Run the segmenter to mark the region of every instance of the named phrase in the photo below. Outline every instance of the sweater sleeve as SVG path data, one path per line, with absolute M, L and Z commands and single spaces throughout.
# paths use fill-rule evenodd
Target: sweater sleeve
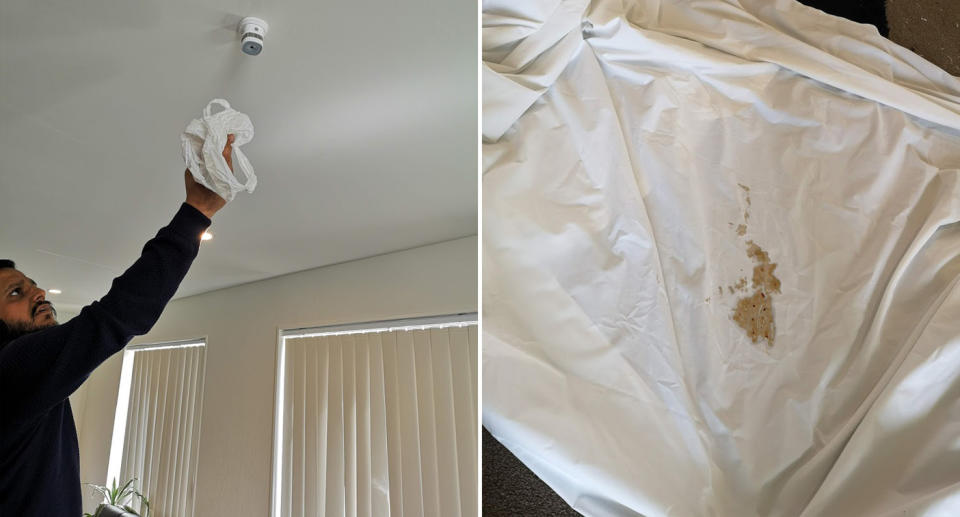
M 147 333 L 159 318 L 165 306 L 174 294 L 198 252 L 201 234 L 211 221 L 192 206 L 184 203 L 169 224 L 160 230 L 154 238 L 147 242 L 138 260 L 112 283 L 110 290 L 102 299 L 84 307 L 77 316 L 66 323 L 17 338 L 4 346 L 0 353 L 0 406 L 5 417 L 20 421 L 41 415 L 65 399 L 80 386 L 93 370 L 110 356 L 123 348 L 134 336 Z

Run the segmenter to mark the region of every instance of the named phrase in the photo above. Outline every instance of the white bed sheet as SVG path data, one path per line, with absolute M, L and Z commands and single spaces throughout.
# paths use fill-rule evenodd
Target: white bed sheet
M 590 516 L 810 516 L 960 516 L 960 81 L 864 26 L 785 0 L 486 0 L 483 5 L 483 423 L 494 435 L 578 511 Z M 739 301 L 753 291 L 748 241 L 768 252 L 781 292 L 770 291 L 775 322 L 773 344 L 752 341 L 731 317 Z

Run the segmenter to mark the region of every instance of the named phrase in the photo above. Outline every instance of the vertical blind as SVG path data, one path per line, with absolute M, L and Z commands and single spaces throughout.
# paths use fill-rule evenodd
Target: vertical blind
M 284 373 L 279 505 L 280 516 L 474 516 L 477 512 L 477 326 L 473 325 L 417 330 L 400 330 L 286 339 Z
M 130 394 L 123 448 L 120 482 L 134 477 L 139 479 L 140 491 L 150 499 L 151 515 L 166 517 L 192 517 L 193 513 L 204 374 L 205 346 L 137 350 L 134 355 Z

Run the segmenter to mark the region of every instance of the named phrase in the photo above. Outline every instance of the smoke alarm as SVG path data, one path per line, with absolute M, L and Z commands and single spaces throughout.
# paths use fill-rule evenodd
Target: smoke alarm
M 238 29 L 238 33 L 240 34 L 242 51 L 246 54 L 255 56 L 261 53 L 264 43 L 264 38 L 268 29 L 268 24 L 264 20 L 254 17 L 245 17 L 240 22 Z

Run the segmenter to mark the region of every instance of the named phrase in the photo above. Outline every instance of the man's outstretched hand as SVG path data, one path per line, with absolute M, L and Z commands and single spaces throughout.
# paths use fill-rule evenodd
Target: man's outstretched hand
M 196 182 L 188 168 L 185 172 L 186 203 L 192 206 L 202 213 L 209 219 L 226 204 L 226 201 L 217 194 Z M 231 170 L 233 172 L 232 159 L 232 144 L 235 138 L 233 134 L 227 136 L 227 143 L 222 154 Z

